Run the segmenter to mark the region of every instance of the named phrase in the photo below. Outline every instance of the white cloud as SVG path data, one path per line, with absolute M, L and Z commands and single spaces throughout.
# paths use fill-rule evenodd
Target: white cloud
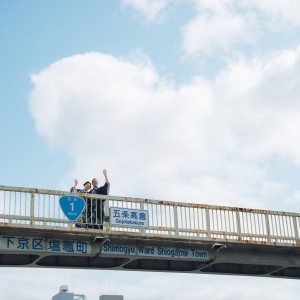
M 158 0 L 154 1 L 146 0 L 123 0 L 123 5 L 132 7 L 150 22 L 160 21 L 165 18 L 166 14 L 163 14 L 169 6 L 189 5 L 194 7 L 195 15 L 192 19 L 188 19 L 181 25 L 182 41 L 182 48 L 186 57 L 197 57 L 204 54 L 211 57 L 221 53 L 225 57 L 232 57 L 241 54 L 251 53 L 255 55 L 257 51 L 264 51 L 264 47 L 270 48 L 270 43 L 275 44 L 280 50 L 280 45 L 285 46 L 288 40 L 291 28 L 297 29 L 300 25 L 300 5 L 298 0 L 252 0 L 248 1 L 230 0 L 200 0 L 178 1 Z
M 194 0 L 192 1 L 197 9 L 197 13 L 195 17 L 184 25 L 182 30 L 183 36 L 182 46 L 186 56 L 192 56 L 204 54 L 213 56 L 216 53 L 229 54 L 242 52 L 246 55 L 245 47 L 248 47 L 247 51 L 257 51 L 257 49 L 263 49 L 264 40 L 270 41 L 269 36 L 276 33 L 276 43 L 278 48 L 278 40 L 285 46 L 287 41 L 285 39 L 290 29 L 299 27 L 300 23 L 300 5 L 298 0 L 289 0 L 285 1 L 277 0 L 254 0 L 246 1 L 228 0 L 224 1 L 210 0 Z M 269 44 L 266 48 L 270 48 Z
M 276 156 L 300 165 L 300 131 L 294 128 L 300 128 L 299 78 L 300 68 L 299 64 L 300 48 L 276 54 L 267 60 L 256 59 L 234 63 L 218 75 L 215 80 L 208 81 L 200 77 L 190 83 L 177 86 L 160 76 L 148 59 L 140 59 L 134 62 L 99 53 L 90 53 L 74 56 L 58 61 L 33 77 L 34 88 L 30 96 L 30 109 L 39 132 L 47 141 L 50 146 L 66 151 L 75 165 L 66 178 L 71 186 L 73 176 L 83 180 L 101 174 L 102 167 L 107 167 L 110 171 L 113 195 L 165 199 L 180 201 L 235 205 L 260 208 L 264 206 L 274 193 L 267 186 L 277 187 L 277 197 L 286 191 L 279 182 L 272 182 L 267 171 L 260 164 L 265 158 Z
M 248 63 L 241 62 L 222 73 L 218 76 L 216 89 L 218 94 L 223 97 L 225 91 L 228 98 L 226 103 L 231 108 L 229 114 L 239 112 L 238 116 L 229 115 L 231 124 L 229 125 L 234 133 L 235 137 L 239 139 L 241 148 L 244 153 L 254 154 L 262 156 L 268 154 L 278 154 L 282 157 L 288 157 L 298 164 L 300 159 L 299 152 L 299 132 L 294 128 L 299 128 L 300 124 L 299 84 L 298 79 L 300 68 L 300 63 L 299 58 L 300 48 L 280 53 L 267 60 L 254 60 Z M 291 146 L 290 150 L 287 145 Z
M 260 13 L 264 14 L 265 17 L 269 17 L 273 29 L 277 29 L 282 28 L 282 26 L 300 26 L 300 17 L 299 19 L 300 11 L 300 5 L 299 1 L 295 0 L 288 0 L 284 1 L 278 0 L 250 0 L 245 2 L 245 5 L 250 7 L 252 6 L 256 8 Z
M 290 196 L 285 199 L 284 200 L 284 204 L 287 205 L 296 205 L 298 206 L 300 202 L 300 190 L 295 190 Z
M 125 6 L 131 6 L 144 16 L 145 16 L 148 21 L 161 21 L 162 17 L 162 12 L 164 8 L 165 8 L 170 1 L 168 0 L 122 0 L 122 5 Z
M 198 11 L 197 16 L 184 25 L 182 29 L 183 37 L 183 42 L 182 42 L 184 51 L 187 56 L 193 56 L 202 53 L 209 55 L 213 55 L 221 50 L 227 52 L 231 50 L 234 46 L 243 42 L 247 44 L 252 44 L 256 39 L 256 30 L 255 19 L 253 14 L 236 13 L 229 4 L 234 1 L 217 2 L 213 1 L 208 2 L 204 1 L 196 1 L 198 6 Z

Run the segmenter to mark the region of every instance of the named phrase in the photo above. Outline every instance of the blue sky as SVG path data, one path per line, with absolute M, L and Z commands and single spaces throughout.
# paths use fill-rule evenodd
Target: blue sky
M 300 3 L 296 0 L 209 0 L 172 0 L 68 1 L 0 0 L 0 62 L 1 138 L 0 159 L 1 163 L 0 184 L 5 185 L 68 190 L 76 176 L 81 183 L 96 176 L 102 179 L 102 168 L 108 168 L 112 195 L 225 205 L 298 212 L 300 199 L 300 81 Z M 277 286 L 288 292 L 285 298 L 298 299 L 299 289 L 295 281 L 272 279 L 157 274 L 153 273 L 117 272 L 66 270 L 32 270 L 20 269 L 20 279 L 14 279 L 14 270 L 3 268 L 0 272 L 9 280 L 15 280 L 21 287 L 48 275 L 47 283 L 42 282 L 42 287 L 25 296 L 29 299 L 48 299 L 57 292 L 60 284 L 68 284 L 77 293 L 86 293 L 89 299 L 96 299 L 102 291 L 123 293 L 129 299 L 181 299 L 179 287 L 182 280 L 187 285 L 190 299 L 199 299 L 199 292 L 192 287 L 201 282 L 201 290 L 215 285 L 222 278 L 222 291 L 216 299 L 237 299 L 250 282 L 253 287 L 243 299 L 266 299 L 266 285 L 274 300 L 283 297 Z M 3 282 L 0 287 L 7 299 L 21 299 L 21 291 L 7 290 Z M 150 286 L 158 286 L 146 295 L 142 292 Z M 91 281 L 88 287 L 79 278 L 87 278 Z M 212 288 L 205 291 L 205 297 L 212 297 Z
M 183 18 L 178 11 L 168 26 L 162 26 L 158 23 L 151 26 L 129 8 L 120 5 L 119 1 L 89 1 L 88 5 L 83 1 L 53 1 L 49 2 L 1 1 L 1 43 L 2 47 L 1 64 L 1 90 L 2 108 L 1 129 L 5 138 L 5 151 L 9 151 L 3 157 L 3 164 L 12 171 L 1 175 L 1 182 L 6 185 L 48 185 L 52 186 L 56 184 L 55 175 L 63 172 L 70 164 L 67 157 L 62 153 L 48 151 L 44 142 L 36 133 L 32 119 L 28 111 L 28 96 L 32 88 L 30 75 L 40 70 L 59 59 L 81 53 L 97 51 L 117 56 L 126 56 L 134 51 L 141 50 L 149 55 L 159 68 L 170 76 L 183 80 L 193 71 L 178 62 L 180 58 L 180 51 L 176 46 L 180 39 L 175 35 L 176 27 L 171 24 L 176 22 L 176 17 Z M 40 166 L 44 166 L 42 172 L 51 176 L 40 177 Z M 181 73 L 176 72 L 175 64 L 182 65 Z M 36 180 L 43 180 L 38 184 Z M 7 135 L 8 129 L 11 133 Z

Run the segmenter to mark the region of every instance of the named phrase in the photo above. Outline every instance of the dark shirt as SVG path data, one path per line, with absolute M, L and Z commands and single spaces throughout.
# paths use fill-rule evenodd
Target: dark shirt
M 93 188 L 88 192 L 94 194 L 108 195 L 109 193 L 110 184 L 109 183 L 105 183 L 104 185 L 98 188 Z

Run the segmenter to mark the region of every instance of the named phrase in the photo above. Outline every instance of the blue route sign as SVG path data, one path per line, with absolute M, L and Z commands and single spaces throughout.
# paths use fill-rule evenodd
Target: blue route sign
M 84 209 L 85 204 L 85 200 L 83 198 L 75 196 L 64 196 L 59 198 L 61 199 L 59 200 L 60 204 L 62 210 L 66 216 L 70 221 L 76 221 L 80 216 Z

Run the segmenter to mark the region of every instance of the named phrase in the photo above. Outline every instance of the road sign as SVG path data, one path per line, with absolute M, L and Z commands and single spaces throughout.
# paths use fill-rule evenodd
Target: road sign
M 80 216 L 84 209 L 85 205 L 85 201 L 83 198 L 75 196 L 64 196 L 59 198 L 61 199 L 59 200 L 60 204 L 62 210 L 66 216 L 70 221 L 76 221 Z
M 149 226 L 149 215 L 147 210 L 131 209 L 126 208 L 110 207 L 110 225 L 112 226 L 116 226 L 140 228 L 148 228 Z

